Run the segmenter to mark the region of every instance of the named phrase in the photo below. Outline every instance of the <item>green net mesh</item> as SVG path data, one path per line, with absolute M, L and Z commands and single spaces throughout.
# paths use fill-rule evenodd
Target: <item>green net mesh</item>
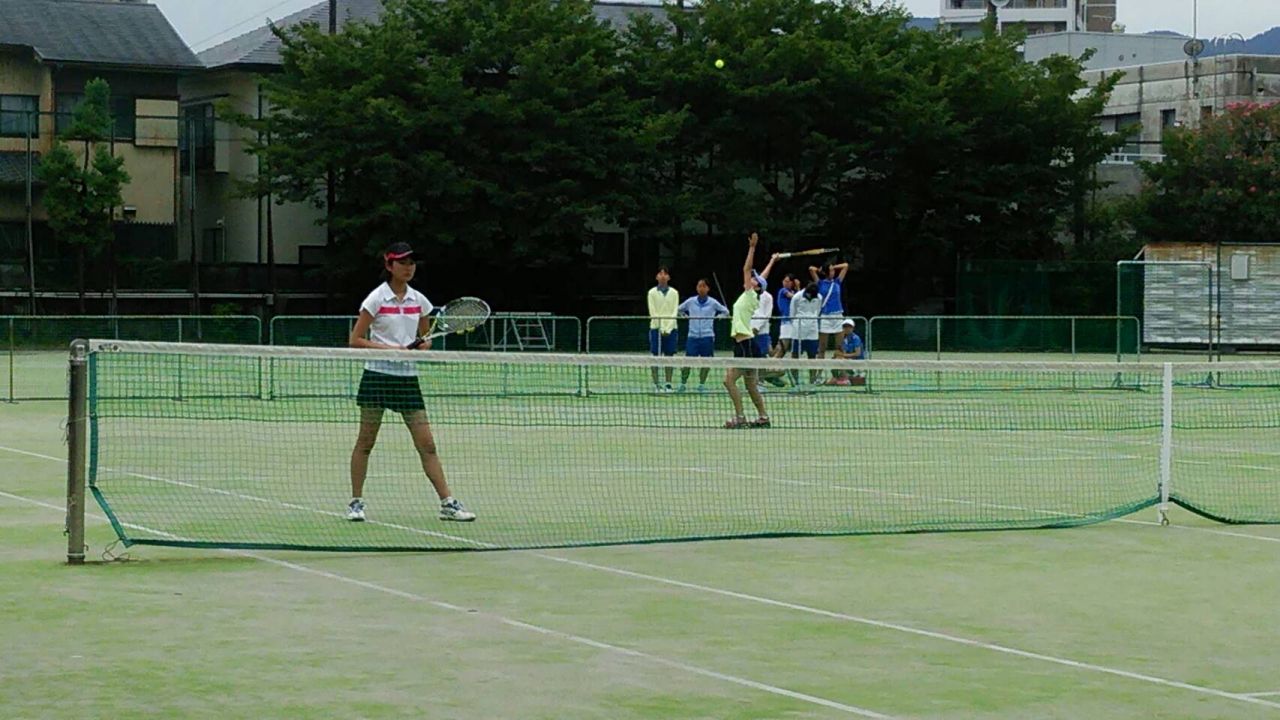
M 254 316 L 0 316 L 0 398 L 12 401 L 66 399 L 66 361 L 68 348 L 74 339 L 87 337 L 124 340 L 168 342 L 258 344 L 262 338 L 261 320 Z
M 127 543 L 333 550 L 446 550 L 524 548 L 745 537 L 1060 527 L 1110 520 L 1159 502 L 1164 364 L 749 361 L 477 353 L 422 353 L 99 342 L 90 357 L 91 488 Z M 1171 500 L 1211 517 L 1236 522 L 1280 522 L 1280 448 L 1273 439 L 1280 420 L 1280 363 L 1175 366 Z M 384 413 L 364 488 L 367 522 L 346 522 L 351 455 L 362 420 L 358 399 L 368 363 L 407 363 L 453 494 L 480 517 L 473 523 L 444 522 L 410 430 L 399 412 Z M 747 364 L 785 379 L 763 393 L 772 428 L 726 431 L 733 412 L 721 382 L 728 370 Z M 655 392 L 650 379 L 653 366 L 711 374 L 707 392 Z M 839 372 L 849 384 L 808 384 L 811 369 L 823 383 Z

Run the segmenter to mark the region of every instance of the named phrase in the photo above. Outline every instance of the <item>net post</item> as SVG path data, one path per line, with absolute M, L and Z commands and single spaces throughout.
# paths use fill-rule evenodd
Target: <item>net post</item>
M 11 316 L 8 320 L 8 346 L 9 364 L 8 383 L 9 387 L 8 398 L 8 402 L 12 403 L 16 402 L 15 397 L 15 376 L 16 348 L 16 342 L 15 319 Z
M 69 361 L 69 398 L 67 428 L 68 455 L 67 474 L 66 534 L 68 539 L 67 554 L 67 564 L 83 565 L 85 557 L 85 545 L 84 538 L 87 432 L 88 344 L 86 340 L 76 340 L 71 345 Z
M 1161 426 L 1162 430 L 1160 460 L 1159 494 L 1160 494 L 1159 521 L 1161 525 L 1169 525 L 1168 513 L 1171 482 L 1171 475 L 1173 432 L 1173 363 L 1164 363 L 1162 379 L 1162 417 Z

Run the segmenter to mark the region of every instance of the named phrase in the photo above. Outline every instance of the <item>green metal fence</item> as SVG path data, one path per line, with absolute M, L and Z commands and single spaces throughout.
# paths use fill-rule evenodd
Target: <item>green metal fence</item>
M 998 355 L 1019 355 L 1023 359 L 1033 359 L 1037 356 L 1052 356 L 1045 359 L 1103 360 L 1120 361 L 1140 359 L 1141 349 L 1140 321 L 1135 317 L 1116 316 L 878 316 L 871 319 L 866 340 L 871 356 L 880 359 L 932 358 L 936 359 Z
M 596 316 L 587 319 L 587 343 L 586 348 L 588 353 L 649 353 L 649 332 L 652 319 L 648 316 Z M 730 320 L 726 318 L 713 319 L 716 341 L 715 346 L 718 354 L 731 352 L 733 344 L 730 335 Z M 678 352 L 684 352 L 686 344 L 689 318 L 677 318 Z M 859 316 L 846 316 L 855 322 L 857 332 L 865 338 L 869 323 L 867 318 Z M 771 334 L 775 341 L 780 338 L 781 319 L 775 317 L 771 322 Z
M 262 322 L 257 316 L 0 316 L 0 342 L 4 350 L 0 354 L 0 382 L 4 388 L 3 397 L 6 401 L 66 399 L 67 356 L 70 343 L 77 338 L 113 339 L 143 341 L 249 344 L 259 344 L 262 340 Z
M 537 313 L 496 313 L 482 326 L 462 336 L 447 336 L 434 341 L 434 348 L 445 350 L 476 350 L 506 352 L 528 352 L 535 351 L 577 353 L 581 351 L 581 322 L 578 318 Z M 355 316 L 282 316 L 274 317 L 270 324 L 268 342 L 273 345 L 320 347 L 345 347 L 356 320 Z

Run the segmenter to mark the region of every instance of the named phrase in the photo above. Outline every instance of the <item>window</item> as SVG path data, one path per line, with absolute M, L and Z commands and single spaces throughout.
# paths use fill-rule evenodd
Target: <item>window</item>
M 38 137 L 38 96 L 20 95 L 0 95 L 0 137 L 9 137 L 26 138 L 29 133 L 32 138 Z
M 1177 113 L 1176 109 L 1167 109 L 1161 111 L 1161 128 L 1167 128 L 1174 127 L 1177 123 Z
M 1211 119 L 1214 115 L 1214 105 L 1205 105 L 1201 107 L 1201 112 L 1200 116 L 1202 122 Z
M 214 105 L 205 103 L 182 108 L 182 125 L 180 130 L 181 166 L 184 175 L 190 172 L 192 159 L 188 154 L 188 149 L 195 149 L 194 165 L 197 170 L 209 170 L 214 168 L 215 152 L 215 118 Z
M 225 263 L 225 237 L 222 228 L 211 228 L 203 230 L 200 262 L 211 263 Z
M 131 141 L 135 138 L 136 126 L 135 97 L 113 96 L 109 100 L 114 140 Z M 56 97 L 55 122 L 56 132 L 61 135 L 70 129 L 75 111 L 85 99 L 83 93 L 58 93 Z

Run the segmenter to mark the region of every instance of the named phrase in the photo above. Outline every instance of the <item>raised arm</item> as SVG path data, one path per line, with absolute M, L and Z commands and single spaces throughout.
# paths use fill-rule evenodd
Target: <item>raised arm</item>
M 753 232 L 748 238 L 749 248 L 744 262 L 743 271 L 743 289 L 747 290 L 751 289 L 753 278 L 752 274 L 755 250 L 758 243 L 758 234 Z
M 819 274 L 819 268 L 815 266 L 810 266 L 808 268 L 811 278 L 815 282 L 820 281 Z
M 765 268 L 759 273 L 760 277 L 767 279 L 770 272 L 779 258 L 780 253 L 774 253 L 771 257 Z
M 849 264 L 846 262 L 833 265 L 833 269 L 837 270 L 837 279 L 842 282 L 845 278 L 848 272 Z

